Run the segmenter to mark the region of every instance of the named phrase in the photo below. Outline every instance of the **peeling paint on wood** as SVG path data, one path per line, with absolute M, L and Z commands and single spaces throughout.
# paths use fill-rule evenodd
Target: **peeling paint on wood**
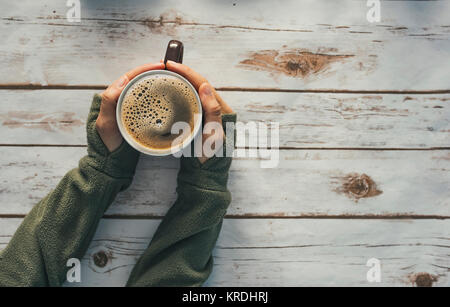
M 29 6 L 26 14 L 14 6 L 4 7 L 0 35 L 9 42 L 0 48 L 3 55 L 1 84 L 33 83 L 38 84 L 105 85 L 116 79 L 123 72 L 148 61 L 158 61 L 162 56 L 169 36 L 174 36 L 186 43 L 186 62 L 219 87 L 262 88 L 274 88 L 274 78 L 264 70 L 266 66 L 283 76 L 275 84 L 276 89 L 401 90 L 447 90 L 447 80 L 450 34 L 446 27 L 448 23 L 443 14 L 422 20 L 412 19 L 405 13 L 420 6 L 423 14 L 448 10 L 450 5 L 444 1 L 430 1 L 418 4 L 414 1 L 389 1 L 382 17 L 390 20 L 389 25 L 354 24 L 355 11 L 365 16 L 368 8 L 353 1 L 341 1 L 337 3 L 321 0 L 312 3 L 290 0 L 282 6 L 274 7 L 273 2 L 268 0 L 258 1 L 257 6 L 248 4 L 240 5 L 238 10 L 226 4 L 201 1 L 203 10 L 197 10 L 190 0 L 181 4 L 171 0 L 160 2 L 150 6 L 141 1 L 130 1 L 126 4 L 114 5 L 101 0 L 89 5 L 90 9 L 84 10 L 81 23 L 70 23 L 64 18 L 65 6 L 56 0 L 45 0 L 46 5 L 37 6 L 30 0 L 24 0 L 22 7 Z M 251 69 L 240 69 L 243 56 L 262 50 L 279 52 L 278 58 L 285 52 L 280 46 L 305 52 L 301 58 L 296 54 L 277 63 L 264 64 L 261 72 Z M 433 76 L 413 83 L 409 78 L 393 78 L 397 75 L 406 76 Z M 317 56 L 321 55 L 354 55 L 328 64 L 333 58 Z M 339 50 L 339 54 L 319 51 L 322 47 Z M 323 15 L 324 8 L 340 13 Z M 404 50 L 416 51 L 405 56 Z M 59 14 L 51 14 L 51 6 Z M 427 61 L 423 61 L 423 54 L 427 55 Z M 321 78 L 310 78 L 317 74 Z
M 280 147 L 297 148 L 415 148 L 448 147 L 450 128 L 450 94 L 409 95 L 399 94 L 389 94 L 299 93 L 230 91 L 220 91 L 221 96 L 239 115 L 239 120 L 245 123 L 252 121 L 259 123 L 280 122 Z M 86 145 L 85 122 L 93 95 L 101 90 L 72 90 L 52 89 L 48 90 L 0 90 L 0 133 L 0 144 L 17 144 Z
M 50 132 L 60 130 L 69 132 L 73 129 L 84 125 L 83 121 L 75 117 L 78 115 L 73 112 L 49 113 L 36 113 L 31 111 L 12 111 L 0 115 L 0 120 L 3 126 L 13 129 L 25 128 L 28 129 L 41 129 Z
M 352 55 L 338 55 L 324 54 L 301 50 L 285 50 L 281 51 L 273 50 L 263 50 L 250 54 L 248 58 L 241 61 L 240 63 L 243 67 L 258 70 L 264 70 L 273 73 L 280 73 L 294 77 L 300 77 L 304 78 L 325 71 L 332 63 L 342 61 L 347 58 L 354 56 Z
M 354 12 L 366 13 L 367 7 L 356 1 L 331 2 L 322 0 L 307 2 L 289 0 L 282 6 L 274 6 L 272 1 L 259 1 L 257 11 L 253 3 L 239 3 L 237 11 L 230 3 L 197 2 L 204 10 L 196 10 L 191 1 L 163 1 L 149 7 L 144 1 L 128 1 L 119 5 L 103 0 L 88 3 L 81 23 L 69 24 L 62 13 L 67 10 L 63 1 L 43 0 L 45 4 L 36 6 L 33 0 L 23 0 L 20 6 L 4 6 L 0 23 L 0 33 L 8 43 L 1 46 L 3 74 L 0 78 L 0 146 L 0 169 L 4 177 L 0 184 L 1 217 L 0 222 L 0 249 L 5 246 L 20 222 L 14 218 L 26 214 L 85 153 L 85 121 L 93 90 L 100 91 L 121 73 L 141 63 L 162 58 L 168 35 L 181 40 L 187 45 L 186 62 L 204 75 L 216 86 L 236 92 L 221 93 L 245 122 L 280 121 L 281 152 L 279 168 L 269 170 L 259 169 L 259 159 L 242 158 L 234 161 L 229 185 L 234 197 L 215 254 L 215 271 L 206 285 L 226 286 L 231 285 L 364 285 L 367 259 L 376 256 L 382 263 L 383 285 L 412 285 L 420 287 L 448 285 L 448 232 L 449 132 L 448 81 L 450 40 L 446 14 L 433 14 L 433 19 L 412 19 L 405 12 L 419 9 L 423 16 L 450 10 L 450 3 L 443 1 L 386 1 L 383 16 L 389 25 L 354 24 Z M 84 285 L 122 285 L 140 254 L 144 251 L 159 221 L 175 198 L 177 160 L 142 157 L 132 186 L 118 197 L 108 213 L 109 217 L 124 218 L 104 220 L 82 264 L 87 274 Z M 325 6 L 335 15 L 322 14 Z M 314 150 L 310 148 L 336 148 L 340 150 Z M 40 144 L 62 147 L 35 147 Z M 157 218 L 145 222 L 139 218 Z M 28 91 L 8 91 L 13 88 Z M 406 49 L 415 51 L 405 55 Z M 420 76 L 413 80 L 407 76 Z
M 164 12 L 165 13 L 160 14 L 158 18 L 147 18 L 142 21 L 143 24 L 148 27 L 151 33 L 159 34 L 163 34 L 167 35 L 172 36 L 176 35 L 178 26 L 185 24 L 193 24 L 190 22 L 186 22 L 175 9 L 170 9 Z
M 280 159 L 278 167 L 274 169 L 260 169 L 260 160 L 254 158 L 234 159 L 229 178 L 229 186 L 233 199 L 227 214 L 234 217 L 251 217 L 278 216 L 283 218 L 312 216 L 325 217 L 335 216 L 353 218 L 364 216 L 384 216 L 389 218 L 420 217 L 444 218 L 449 216 L 450 192 L 448 185 L 450 178 L 450 160 L 446 159 L 449 150 L 427 151 L 316 150 L 280 150 Z M 3 147 L 0 151 L 0 168 L 3 178 L 0 182 L 0 203 L 0 214 L 27 214 L 32 206 L 54 188 L 65 173 L 78 165 L 78 160 L 87 153 L 85 148 L 19 147 Z M 129 189 L 119 194 L 114 203 L 108 210 L 107 215 L 153 217 L 163 216 L 176 199 L 176 178 L 180 162 L 172 157 L 159 158 L 141 156 L 133 182 Z M 359 175 L 347 176 L 354 173 Z
M 450 220 L 412 220 L 408 221 L 384 220 L 320 220 L 308 219 L 302 220 L 260 219 L 256 220 L 240 219 L 225 219 L 214 253 L 214 269 L 205 286 L 401 286 L 422 285 L 449 286 L 447 246 L 449 238 Z M 124 286 L 133 267 L 148 245 L 161 220 L 102 220 L 92 243 L 82 261 L 83 278 L 81 284 L 74 283 L 69 286 Z M 0 219 L 0 249 L 4 248 L 22 219 Z M 367 260 L 374 257 L 381 261 L 381 283 L 369 283 L 366 278 L 367 271 L 371 268 L 366 267 Z M 112 259 L 105 267 L 101 268 L 91 264 L 92 255 L 103 250 Z M 414 282 L 404 279 L 405 274 L 413 276 L 417 272 L 427 272 L 415 275 Z

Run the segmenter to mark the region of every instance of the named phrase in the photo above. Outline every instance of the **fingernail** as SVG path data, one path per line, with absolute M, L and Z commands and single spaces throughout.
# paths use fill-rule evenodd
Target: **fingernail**
M 120 78 L 118 83 L 118 87 L 120 88 L 124 87 L 127 81 L 127 80 L 126 76 L 124 76 Z
M 208 96 L 211 96 L 212 94 L 212 87 L 208 84 L 207 84 L 203 86 L 203 93 Z

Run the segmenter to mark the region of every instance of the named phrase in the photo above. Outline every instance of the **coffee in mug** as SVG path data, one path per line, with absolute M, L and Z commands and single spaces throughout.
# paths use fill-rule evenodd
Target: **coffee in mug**
M 181 132 L 171 133 L 171 127 L 177 122 L 183 122 L 188 124 L 192 133 L 194 130 L 194 123 L 195 115 L 199 113 L 199 104 L 195 90 L 192 89 L 186 81 L 166 73 L 157 73 L 141 78 L 129 88 L 122 102 L 121 115 L 121 120 L 127 132 L 136 142 L 145 147 L 154 150 L 169 149 L 180 144 L 184 139 L 180 138 Z

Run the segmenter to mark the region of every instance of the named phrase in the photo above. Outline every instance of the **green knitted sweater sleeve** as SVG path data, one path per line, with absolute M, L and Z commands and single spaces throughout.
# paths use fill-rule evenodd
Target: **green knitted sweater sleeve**
M 178 198 L 166 215 L 155 233 L 149 246 L 140 259 L 132 272 L 127 285 L 132 286 L 200 286 L 206 281 L 212 271 L 213 263 L 212 252 L 221 229 L 223 218 L 231 201 L 231 195 L 227 188 L 228 174 L 232 157 L 212 157 L 202 165 L 196 157 L 189 158 L 181 157 L 177 190 Z M 234 148 L 234 137 L 227 135 L 223 148 L 231 152 L 230 148 Z M 221 117 L 225 128 L 227 122 L 236 122 L 236 114 L 228 114 Z
M 127 188 L 132 181 L 139 154 L 125 142 L 114 152 L 110 154 L 94 127 L 100 109 L 101 99 L 100 95 L 95 95 L 92 104 L 87 123 L 88 155 L 81 159 L 78 167 L 68 172 L 59 183 L 56 188 L 37 204 L 25 218 L 7 246 L 0 254 L 0 286 L 59 286 L 66 280 L 67 262 L 70 258 L 82 258 L 86 251 L 104 212 L 112 202 L 118 192 Z

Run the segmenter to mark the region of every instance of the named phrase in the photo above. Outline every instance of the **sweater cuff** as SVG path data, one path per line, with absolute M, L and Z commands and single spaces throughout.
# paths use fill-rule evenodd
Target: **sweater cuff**
M 88 156 L 84 158 L 80 161 L 80 166 L 83 164 L 87 164 L 101 172 L 102 172 L 112 177 L 121 178 L 128 178 L 133 177 L 139 157 L 139 152 L 134 149 L 125 141 L 113 152 L 109 152 L 98 133 L 95 125 L 99 114 L 102 97 L 95 93 L 88 118 L 87 123 L 87 130 Z
M 182 158 L 180 169 L 177 180 L 179 188 L 187 184 L 193 186 L 203 189 L 219 191 L 227 191 L 228 172 L 231 162 L 225 161 L 230 158 L 220 158 L 225 160 L 221 160 L 220 163 L 216 163 L 214 170 L 204 168 L 197 158 L 193 157 L 194 158 Z
M 221 157 L 213 156 L 204 163 L 202 164 L 197 157 L 182 157 L 181 162 L 180 171 L 178 177 L 178 183 L 187 183 L 205 189 L 221 191 L 227 191 L 228 174 L 232 160 L 232 156 L 226 156 L 232 154 L 235 144 L 235 128 L 231 131 L 226 129 L 228 123 L 230 122 L 235 123 L 237 117 L 235 113 L 231 114 L 222 114 L 222 122 L 226 135 L 223 146 L 223 156 Z

